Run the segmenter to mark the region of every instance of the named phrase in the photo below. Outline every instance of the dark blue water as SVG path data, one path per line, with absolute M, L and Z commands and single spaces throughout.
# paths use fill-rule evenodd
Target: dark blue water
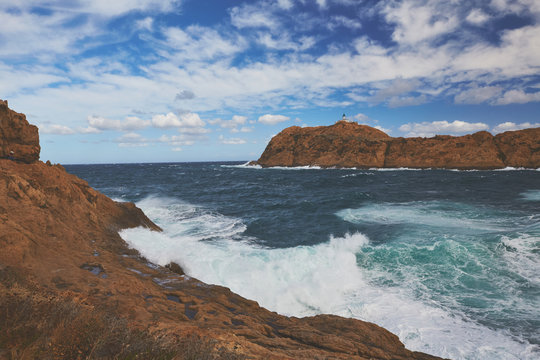
M 394 171 L 318 169 L 258 169 L 227 163 L 184 163 L 178 164 L 66 165 L 67 170 L 85 179 L 94 187 L 112 198 L 135 202 L 166 231 L 160 235 L 139 229 L 124 231 L 121 236 L 151 260 L 163 264 L 172 260 L 179 262 L 194 276 L 208 282 L 221 284 L 277 312 L 300 316 L 326 312 L 372 321 L 393 331 L 410 348 L 448 357 L 467 359 L 519 359 L 540 358 L 540 172 L 531 170 L 495 171 L 398 170 Z

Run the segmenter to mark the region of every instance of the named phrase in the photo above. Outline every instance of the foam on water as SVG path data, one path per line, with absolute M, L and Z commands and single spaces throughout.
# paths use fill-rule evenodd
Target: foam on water
M 430 168 L 426 169 L 418 168 L 413 168 L 402 167 L 398 168 L 369 168 L 369 170 L 376 171 L 414 171 L 431 170 Z
M 231 165 L 224 165 L 226 164 L 221 165 L 221 167 L 228 168 L 234 168 L 253 169 L 262 169 L 262 166 L 257 164 L 251 164 L 251 162 L 249 161 L 243 164 Z
M 521 196 L 524 200 L 533 201 L 540 201 L 540 190 L 529 190 L 520 194 Z
M 324 168 L 315 165 L 311 166 L 309 165 L 307 166 L 300 166 L 292 167 L 276 166 L 265 168 L 265 169 L 284 170 L 323 170 Z
M 504 235 L 500 241 L 504 251 L 501 251 L 502 255 L 507 261 L 508 265 L 518 274 L 532 283 L 540 287 L 540 237 L 527 234 L 522 234 L 516 237 L 512 238 Z
M 355 223 L 362 222 L 385 224 L 405 224 L 424 225 L 434 227 L 452 228 L 456 231 L 484 231 L 488 232 L 499 231 L 506 229 L 499 222 L 483 218 L 479 218 L 479 212 L 465 205 L 458 205 L 454 203 L 448 203 L 437 201 L 426 202 L 374 204 L 355 209 L 347 209 L 340 211 L 337 215 L 347 221 Z
M 407 279 L 401 285 L 386 287 L 369 280 L 375 271 L 385 271 L 380 269 L 367 270 L 358 264 L 358 257 L 362 250 L 371 246 L 367 237 L 359 233 L 350 234 L 342 237 L 331 237 L 323 244 L 282 249 L 272 249 L 259 246 L 253 239 L 243 235 L 245 227 L 241 220 L 225 216 L 174 199 L 150 198 L 137 203 L 148 216 L 164 229 L 163 233 L 152 232 L 142 228 L 124 230 L 121 234 L 126 241 L 150 260 L 162 265 L 174 260 L 182 265 L 189 274 L 206 282 L 226 286 L 245 297 L 258 301 L 262 306 L 287 315 L 303 316 L 324 313 L 331 313 L 374 322 L 397 334 L 408 348 L 456 359 L 532 359 L 538 356 L 540 350 L 526 341 L 514 338 L 507 333 L 493 330 L 474 321 L 464 313 L 447 308 L 431 298 L 419 298 L 408 285 L 415 279 Z
M 540 168 L 535 168 L 513 167 L 504 167 L 506 168 L 498 169 L 493 170 L 495 171 L 540 171 Z

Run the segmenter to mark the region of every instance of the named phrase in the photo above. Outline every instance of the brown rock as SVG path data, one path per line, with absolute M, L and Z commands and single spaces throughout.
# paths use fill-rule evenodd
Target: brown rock
M 515 167 L 538 168 L 540 163 L 540 128 L 534 128 L 517 131 L 510 131 L 499 134 L 495 136 L 495 142 L 503 155 L 503 160 L 506 166 Z
M 38 161 L 28 164 L 0 158 L 0 298 L 12 298 L 14 293 L 22 294 L 19 298 L 30 296 L 35 300 L 24 304 L 33 307 L 29 313 L 43 314 L 46 308 L 39 304 L 54 303 L 63 304 L 66 299 L 94 312 L 90 319 L 102 319 L 110 316 L 95 317 L 97 313 L 112 314 L 126 320 L 125 324 L 135 329 L 144 329 L 157 338 L 170 344 L 184 342 L 188 334 L 216 340 L 208 346 L 251 358 L 284 359 L 436 359 L 430 355 L 408 351 L 395 335 L 372 323 L 326 315 L 300 319 L 282 316 L 260 307 L 256 302 L 245 299 L 220 286 L 208 285 L 181 273 L 181 268 L 175 264 L 167 268 L 150 264 L 135 251 L 129 248 L 119 235 L 118 230 L 128 227 L 142 226 L 157 231 L 161 230 L 133 204 L 118 203 L 89 187 L 87 182 L 67 173 L 61 166 L 52 166 Z M 91 358 L 82 350 L 92 347 L 88 339 L 78 339 L 87 345 L 84 349 L 70 348 L 70 341 L 60 347 L 47 348 L 46 344 L 33 344 L 33 337 L 21 342 L 1 342 L 0 357 L 8 353 L 18 358 Z M 91 329 L 91 324 L 78 321 L 76 335 L 83 328 Z M 2 334 L 8 329 L 0 327 L 0 339 L 10 339 Z M 332 147 L 342 139 L 328 140 Z M 343 141 L 365 141 L 362 139 L 351 138 Z M 1 311 L 0 316 L 15 316 Z M 10 323 L 18 323 L 15 317 Z M 382 136 L 375 131 L 373 136 Z
M 25 115 L 15 112 L 8 108 L 7 101 L 0 100 L 0 158 L 8 158 L 26 163 L 31 163 L 39 160 L 40 149 L 39 140 L 38 129 L 35 125 L 30 125 L 26 119 Z
M 307 128 L 291 127 L 283 130 L 270 141 L 260 158 L 256 163 L 264 167 L 279 166 L 311 166 L 334 167 L 383 168 L 398 168 L 402 167 L 419 168 L 474 169 L 492 169 L 508 167 L 521 167 L 536 168 L 540 167 L 540 128 L 508 132 L 494 136 L 484 131 L 459 137 L 449 136 L 437 136 L 430 138 L 393 138 L 381 131 L 364 125 L 344 121 L 340 121 L 333 125 Z
M 285 129 L 272 139 L 263 153 L 257 163 L 265 167 L 274 166 L 296 166 L 347 167 L 382 167 L 384 163 L 384 156 L 387 146 L 386 140 L 391 138 L 382 131 L 363 125 L 341 121 L 334 125 L 303 128 L 295 126 Z

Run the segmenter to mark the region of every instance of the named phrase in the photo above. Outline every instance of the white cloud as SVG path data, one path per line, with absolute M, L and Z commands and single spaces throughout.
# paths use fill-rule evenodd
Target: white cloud
M 240 113 L 244 111 L 277 112 L 285 108 L 298 109 L 347 103 L 333 96 L 346 91 L 357 102 L 383 102 L 390 106 L 404 106 L 428 101 L 440 94 L 454 96 L 456 102 L 486 102 L 500 105 L 538 101 L 537 95 L 520 90 L 509 90 L 517 83 L 510 80 L 538 73 L 540 62 L 540 27 L 536 24 L 503 32 L 500 43 L 485 42 L 467 33 L 469 26 L 454 27 L 454 22 L 480 21 L 483 13 L 467 10 L 454 2 L 418 1 L 383 3 L 374 12 L 382 10 L 397 43 L 387 48 L 365 36 L 319 48 L 314 52 L 301 52 L 312 47 L 319 38 L 299 37 L 307 32 L 293 32 L 283 35 L 280 15 L 292 20 L 292 15 L 282 10 L 296 6 L 292 1 L 266 1 L 262 4 L 240 6 L 229 14 L 241 31 L 228 26 L 210 28 L 204 26 L 168 27 L 150 17 L 165 9 L 157 1 L 125 0 L 115 4 L 97 17 L 99 6 L 86 1 L 60 6 L 60 11 L 52 8 L 51 15 L 39 15 L 28 10 L 32 6 L 5 3 L 0 9 L 21 7 L 22 11 L 1 11 L 0 32 L 0 92 L 11 100 L 41 123 L 57 123 L 83 133 L 94 133 L 105 130 L 134 131 L 138 126 L 129 127 L 123 119 L 135 109 L 167 118 L 172 99 L 189 100 L 189 109 L 196 113 L 220 109 Z M 141 54 L 124 50 L 111 53 L 110 58 L 73 61 L 66 54 L 76 54 L 86 49 L 122 40 L 103 31 L 115 32 L 105 24 L 112 14 L 123 14 L 130 9 L 142 9 L 150 13 L 134 13 L 133 32 L 137 26 L 154 31 L 136 33 L 149 51 Z M 195 137 L 209 132 L 203 126 L 184 126 L 184 121 L 174 114 L 174 118 L 153 120 L 157 127 L 178 129 L 184 134 Z M 270 49 L 283 50 L 284 56 L 268 50 L 263 57 L 238 56 L 259 39 Z M 97 111 L 107 117 L 99 127 L 80 128 L 87 116 Z M 336 17 L 334 22 L 357 29 L 360 23 L 349 11 L 348 18 Z M 11 57 L 29 55 L 35 62 L 14 66 Z M 85 10 L 84 22 L 75 24 L 68 29 L 62 25 Z M 518 11 L 524 11 L 527 0 L 518 0 L 500 5 L 508 12 L 511 3 L 521 4 Z M 440 92 L 435 90 L 452 88 L 456 84 L 470 92 L 456 95 L 455 90 Z M 274 124 L 282 121 L 268 114 L 259 123 Z M 252 129 L 242 124 L 227 128 L 239 133 Z M 55 56 L 62 59 L 62 67 L 49 66 Z M 324 24 L 318 18 L 316 23 L 324 30 Z M 470 82 L 482 86 L 472 90 Z M 327 1 L 326 6 L 333 6 L 337 1 Z M 500 86 L 501 92 L 495 95 L 496 85 Z M 529 10 L 534 6 L 534 1 L 528 1 Z M 484 9 L 485 13 L 496 14 L 491 9 Z M 43 4 L 30 0 L 23 3 Z M 406 8 L 409 13 L 399 17 Z M 319 11 L 328 18 L 329 12 Z M 457 36 L 446 37 L 451 32 Z M 54 57 L 45 59 L 43 54 Z
M 368 116 L 362 113 L 359 113 L 355 115 L 354 114 L 353 119 L 359 123 L 365 123 L 363 124 L 370 122 L 371 120 Z
M 160 114 L 152 116 L 152 125 L 157 128 L 180 128 L 185 130 L 200 131 L 196 129 L 204 127 L 205 125 L 204 121 L 200 119 L 199 115 L 195 113 L 185 113 L 180 115 L 180 117 L 171 112 L 165 114 Z
M 540 123 L 531 123 L 527 122 L 519 124 L 517 124 L 513 122 L 506 122 L 499 124 L 493 128 L 492 132 L 495 134 L 500 133 L 507 131 L 511 131 L 520 130 L 528 128 L 533 128 L 540 127 Z
M 329 30 L 333 30 L 339 27 L 344 27 L 353 30 L 357 30 L 361 28 L 362 26 L 359 20 L 355 19 L 353 19 L 343 16 L 332 16 L 330 20 L 327 24 L 327 26 Z
M 427 96 L 424 94 L 422 94 L 418 96 L 403 96 L 401 97 L 395 96 L 389 99 L 388 104 L 389 107 L 392 108 L 410 106 L 414 106 L 426 103 L 427 101 Z
M 375 104 L 388 100 L 392 101 L 396 104 L 400 103 L 399 102 L 399 98 L 396 96 L 408 93 L 417 89 L 422 83 L 417 79 L 406 79 L 398 78 L 393 80 L 385 87 L 380 90 L 376 91 L 375 94 L 367 98 L 370 103 Z M 406 103 L 406 100 L 401 102 Z M 396 105 L 391 107 L 397 107 Z
M 462 104 L 479 104 L 487 101 L 499 96 L 503 89 L 499 86 L 486 86 L 484 87 L 476 87 L 463 91 L 454 97 L 455 103 Z
M 391 134 L 391 130 L 378 125 L 377 125 L 373 127 L 387 134 Z
M 231 129 L 231 133 L 240 133 L 238 132 L 244 133 L 248 133 L 253 131 L 254 129 L 250 127 L 246 127 L 244 126 L 245 127 Z
M 154 19 L 150 17 L 146 17 L 146 18 L 136 21 L 136 27 L 139 29 L 150 31 L 154 30 L 153 29 L 153 27 Z
M 412 45 L 424 41 L 430 40 L 440 35 L 450 33 L 459 26 L 458 16 L 448 9 L 447 3 L 438 1 L 431 1 L 414 1 L 396 2 L 388 3 L 383 11 L 388 22 L 396 25 L 392 35 L 393 40 L 400 44 Z
M 495 78 L 506 79 L 514 77 L 538 74 L 538 66 L 540 66 L 540 43 L 537 38 L 540 38 L 540 25 L 534 25 L 511 30 L 504 31 L 501 37 L 501 42 L 498 46 L 485 43 L 477 43 L 459 52 L 454 58 L 451 64 L 453 74 L 470 74 L 474 76 L 480 74 L 489 74 Z
M 272 49 L 281 50 L 291 50 L 302 51 L 310 48 L 315 45 L 316 41 L 314 37 L 309 37 L 305 36 L 300 38 L 298 42 L 295 42 L 291 40 L 288 34 L 282 34 L 276 38 L 268 33 L 259 33 L 257 37 L 257 42 L 263 45 L 268 48 Z
M 440 121 L 416 123 L 408 123 L 400 126 L 399 130 L 407 135 L 407 137 L 431 137 L 437 135 L 461 135 L 489 129 L 488 125 L 484 123 L 472 123 L 456 120 L 452 122 L 444 121 Z
M 219 138 L 220 143 L 228 145 L 239 145 L 247 143 L 245 139 L 237 138 L 226 138 L 222 135 L 220 135 Z
M 117 142 L 119 147 L 141 147 L 148 146 L 148 144 L 149 140 L 145 139 L 142 135 L 135 133 L 128 133 L 123 135 L 116 139 L 115 140 L 116 144 Z
M 83 128 L 79 128 L 78 131 L 79 133 L 84 134 L 98 134 L 102 132 L 102 130 L 89 126 L 90 127 Z
M 111 18 L 135 11 L 169 11 L 175 6 L 179 6 L 180 1 L 174 0 L 90 0 L 70 1 L 54 0 L 45 2 L 38 0 L 27 0 L 23 1 L 8 1 L 0 2 L 0 52 L 5 56 L 18 56 L 29 55 L 33 57 L 52 57 L 62 54 L 76 54 L 85 49 L 86 45 L 81 46 L 79 42 L 85 38 L 101 36 L 106 30 L 104 23 Z M 150 19 L 146 18 L 135 23 L 134 28 L 151 28 L 152 24 Z M 36 6 L 51 11 L 44 14 L 33 11 Z M 110 36 L 117 36 L 109 33 Z
M 474 9 L 466 16 L 466 21 L 475 25 L 480 25 L 484 23 L 488 20 L 489 20 L 490 16 L 488 15 L 480 9 Z
M 288 10 L 293 7 L 293 3 L 292 0 L 277 0 L 277 3 L 279 7 L 283 9 Z
M 268 11 L 268 9 L 261 8 L 260 4 L 255 5 L 244 5 L 237 7 L 231 8 L 230 13 L 231 21 L 234 26 L 240 29 L 245 28 L 276 28 L 278 24 L 274 17 L 273 19 L 272 13 Z
M 505 14 L 513 13 L 517 14 L 521 14 L 525 13 L 530 12 L 536 15 L 536 16 L 540 15 L 540 4 L 535 0 L 491 0 L 490 4 L 494 9 L 500 13 Z
M 188 100 L 193 99 L 195 98 L 195 94 L 192 91 L 188 90 L 182 90 L 175 96 L 175 100 Z
M 36 66 L 19 66 L 15 67 L 6 65 L 0 62 L 0 85 L 0 94 L 5 97 L 27 90 L 29 90 L 46 87 L 55 83 L 68 82 L 69 78 L 55 68 L 48 66 L 34 65 Z M 0 43 L 0 49 L 2 48 L 1 41 Z
M 227 38 L 213 29 L 196 25 L 192 25 L 185 29 L 181 29 L 177 27 L 170 27 L 163 30 L 163 32 L 166 37 L 166 43 L 173 51 L 167 56 L 176 62 L 180 64 L 184 61 L 197 61 L 214 59 L 218 57 L 230 56 L 244 49 L 246 45 L 241 38 Z
M 38 125 L 39 131 L 40 133 L 49 134 L 64 135 L 68 135 L 73 134 L 76 132 L 74 130 L 69 127 L 64 125 L 52 124 L 47 124 L 43 125 Z
M 238 127 L 245 124 L 247 120 L 247 116 L 234 115 L 231 120 L 215 119 L 211 121 L 208 122 L 211 124 L 216 125 L 216 124 L 223 128 L 227 128 L 231 129 L 231 132 L 239 132 Z
M 154 115 L 152 118 L 152 126 L 156 127 L 157 128 L 167 128 L 182 127 L 182 122 L 174 113 L 170 112 L 166 114 L 162 114 Z
M 41 15 L 20 9 L 22 11 L 5 11 L 0 10 L 0 51 L 3 55 L 12 57 L 26 55 L 33 55 L 33 56 L 46 54 L 53 55 L 81 51 L 73 47 L 75 42 L 92 33 L 97 35 L 103 32 L 93 24 L 88 22 L 82 22 L 77 26 L 70 28 L 63 27 L 63 24 L 71 20 L 74 16 L 68 13 L 54 12 L 50 15 Z M 13 8 L 17 9 L 16 4 Z
M 144 120 L 137 117 L 131 116 L 126 117 L 124 121 L 107 119 L 106 117 L 92 115 L 87 117 L 87 120 L 90 127 L 86 129 L 108 130 L 127 131 L 137 130 L 142 129 L 150 125 L 150 121 Z
M 323 9 L 327 7 L 327 0 L 315 0 L 319 7 Z
M 81 0 L 76 2 L 53 1 L 55 10 L 63 10 L 67 12 L 86 13 L 90 13 L 102 16 L 112 17 L 117 16 L 134 11 L 167 11 L 172 9 L 173 5 L 179 5 L 179 0 L 118 0 L 114 1 L 106 0 Z M 41 4 L 41 2 L 34 0 L 30 0 L 36 3 L 36 5 Z
M 179 132 L 186 135 L 197 137 L 199 137 L 212 131 L 203 127 L 180 127 L 182 128 L 178 128 L 178 132 Z
M 196 142 L 193 139 L 185 135 L 176 135 L 170 136 L 166 135 L 162 135 L 158 140 L 158 141 L 163 143 L 167 143 L 173 146 L 179 147 L 180 146 L 187 146 L 192 145 Z
M 274 125 L 281 122 L 288 121 L 290 118 L 286 116 L 280 115 L 265 114 L 265 115 L 259 117 L 258 120 L 261 123 L 268 125 Z
M 191 113 L 184 113 L 180 115 L 181 123 L 182 121 L 182 126 L 188 127 L 192 127 L 196 128 L 197 127 L 201 127 L 205 126 L 205 122 L 201 120 L 198 114 L 189 112 Z
M 517 90 L 516 89 L 505 92 L 503 96 L 497 100 L 496 105 L 505 105 L 515 103 L 521 104 L 531 102 L 536 102 L 540 101 L 540 92 L 530 93 L 526 93 L 522 90 Z

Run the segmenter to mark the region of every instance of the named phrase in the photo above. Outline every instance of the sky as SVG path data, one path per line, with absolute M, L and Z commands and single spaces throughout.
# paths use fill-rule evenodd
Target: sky
M 40 128 L 41 159 L 63 164 L 257 160 L 271 138 L 286 127 L 331 125 L 345 113 L 349 119 L 378 128 L 393 136 L 433 136 L 437 134 L 461 135 L 483 130 L 493 133 L 540 126 L 540 0 L 403 0 L 248 0 L 0 0 L 0 99 L 8 100 L 11 109 L 27 114 L 27 119 Z

